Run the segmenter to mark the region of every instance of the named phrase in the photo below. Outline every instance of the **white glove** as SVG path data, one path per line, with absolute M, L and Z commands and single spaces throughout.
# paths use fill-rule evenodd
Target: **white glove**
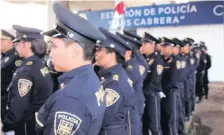
M 165 98 L 166 96 L 163 92 L 159 92 L 160 98 Z
M 15 135 L 15 131 L 7 131 L 9 132 L 5 132 L 5 135 Z

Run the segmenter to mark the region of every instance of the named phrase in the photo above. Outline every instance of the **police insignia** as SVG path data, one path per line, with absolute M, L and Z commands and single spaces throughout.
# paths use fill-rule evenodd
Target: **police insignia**
M 60 89 L 63 89 L 65 87 L 64 83 L 61 83 L 60 85 Z
M 154 59 L 151 59 L 148 63 L 150 66 L 154 61 Z
M 9 57 L 7 57 L 5 58 L 4 59 L 5 64 L 9 59 Z
M 180 61 L 176 61 L 176 68 L 179 69 L 182 67 L 181 64 L 181 62 Z
M 73 114 L 66 112 L 59 111 L 55 113 L 54 125 L 54 129 L 55 135 L 74 135 L 75 133 L 79 128 L 82 122 L 82 120 L 77 116 Z
M 132 65 L 128 65 L 127 69 L 132 70 L 133 69 Z
M 33 64 L 33 62 L 31 61 L 27 62 L 26 65 L 28 65 L 28 66 Z
M 160 76 L 163 71 L 163 66 L 161 65 L 157 65 L 157 72 Z
M 181 65 L 182 69 L 185 68 L 186 64 L 186 62 L 185 61 L 181 61 Z
M 119 80 L 119 76 L 116 74 L 114 75 L 113 76 L 113 80 L 118 81 Z
M 196 57 L 199 59 L 200 58 L 200 54 L 198 53 L 196 53 Z
M 145 67 L 141 65 L 139 65 L 139 70 L 141 75 L 143 75 L 145 72 Z
M 133 87 L 133 82 L 129 77 L 128 80 L 127 80 L 131 87 Z
M 207 63 L 207 60 L 204 60 L 204 63 Z
M 102 102 L 103 104 L 104 99 L 104 95 L 105 95 L 103 87 L 101 86 L 99 90 L 99 91 L 96 92 L 95 95 L 97 99 L 98 105 L 99 107 Z
M 48 73 L 49 75 L 49 71 L 47 67 L 45 67 L 41 69 L 40 70 L 43 76 L 47 75 Z
M 195 64 L 194 63 L 194 59 L 192 57 L 190 60 L 191 65 Z
M 171 63 L 172 61 L 172 57 L 169 61 L 168 59 L 168 63 Z
M 22 63 L 22 60 L 17 60 L 15 63 L 15 64 L 18 68 Z
M 21 97 L 25 96 L 29 91 L 31 88 L 33 83 L 29 80 L 25 79 L 19 79 L 18 82 L 18 90 Z
M 115 90 L 108 88 L 105 89 L 106 101 L 106 107 L 108 107 L 112 105 L 117 102 L 120 97 L 120 96 Z

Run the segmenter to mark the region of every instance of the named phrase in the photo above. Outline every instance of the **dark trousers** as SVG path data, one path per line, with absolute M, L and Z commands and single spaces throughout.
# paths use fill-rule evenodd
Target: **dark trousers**
M 178 110 L 179 116 L 178 120 L 179 118 L 178 127 L 178 131 L 179 135 L 184 135 L 184 123 L 185 113 L 184 102 L 185 104 L 184 99 L 184 83 L 182 82 L 180 82 L 179 86 L 179 90 L 178 94 L 179 92 L 178 105 Z
M 208 83 L 204 83 L 203 85 L 204 89 L 204 93 L 206 97 L 207 99 L 208 97 L 209 90 Z
M 196 88 L 196 94 L 199 98 L 199 100 L 201 100 L 204 94 L 203 87 L 203 79 L 204 75 L 202 73 L 198 73 L 197 75 Z
M 162 115 L 161 113 L 162 121 L 162 130 L 164 135 L 178 135 L 178 131 L 179 117 L 178 107 L 179 97 L 178 89 L 174 88 L 175 89 L 166 89 L 167 92 L 165 93 L 166 97 L 167 98 L 162 99 Z
M 196 83 L 196 77 L 194 72 L 189 79 L 189 84 L 190 98 L 189 110 L 190 114 L 194 111 L 195 104 L 195 100 L 196 94 L 195 96 L 196 90 L 195 92 L 196 87 L 195 89 Z
M 143 135 L 147 135 L 149 134 L 149 130 L 150 129 L 152 133 L 152 135 L 162 135 L 161 125 L 160 124 L 161 118 L 160 114 L 161 110 L 160 111 L 161 100 L 159 94 L 159 92 L 150 92 L 148 96 L 146 98 L 146 107 L 145 114 L 143 115 L 147 115 L 146 118 L 148 117 L 148 121 L 147 119 L 145 120 L 144 118 L 146 117 L 143 117 L 143 122 L 144 120 L 143 124 L 145 124 L 146 122 L 146 125 L 143 125 Z M 149 129 L 148 128 L 147 130 L 147 125 L 148 123 L 148 125 Z
M 6 112 L 6 108 L 8 96 L 1 96 L 1 120 L 3 121 L 5 117 Z
M 141 127 L 142 124 L 141 121 L 139 114 L 136 108 L 134 108 L 128 112 L 128 119 L 127 124 L 128 122 L 129 135 L 141 135 L 142 132 Z
M 190 117 L 190 106 L 191 102 L 190 95 L 190 85 L 189 87 L 190 82 L 189 84 L 190 80 L 188 78 L 185 82 L 184 80 L 184 96 L 185 100 L 184 98 L 185 102 L 184 104 L 185 106 L 185 117 Z

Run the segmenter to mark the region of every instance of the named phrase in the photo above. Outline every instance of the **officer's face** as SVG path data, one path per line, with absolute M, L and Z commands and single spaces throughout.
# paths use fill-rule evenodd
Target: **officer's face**
M 96 60 L 96 63 L 94 63 L 98 66 L 105 68 L 108 66 L 112 59 L 112 53 L 108 53 L 107 49 L 105 48 L 97 48 L 95 60 Z
M 126 51 L 124 56 L 125 60 L 126 61 L 127 61 L 131 59 L 132 51 L 128 50 L 129 51 Z
M 164 49 L 161 49 L 163 55 L 165 56 L 169 56 L 173 53 L 172 52 L 173 47 L 171 46 L 163 46 L 162 48 Z
M 190 51 L 190 46 L 187 45 L 183 47 L 185 55 L 186 54 Z
M 17 42 L 15 45 L 16 50 L 18 53 L 20 57 L 25 57 L 26 51 L 27 53 L 27 49 L 29 46 L 28 47 L 27 42 L 20 40 L 22 41 Z
M 143 42 L 142 45 L 142 50 L 144 54 L 149 54 L 153 53 L 155 48 L 155 44 L 147 42 Z
M 174 55 L 178 55 L 179 53 L 179 47 L 173 47 L 173 53 Z
M 49 56 L 51 57 L 51 61 L 56 71 L 61 72 L 67 72 L 68 69 L 67 68 L 70 64 L 71 66 L 70 62 L 72 58 L 71 55 L 72 55 L 71 48 L 66 46 L 65 41 L 64 43 L 63 39 L 56 38 L 52 38 L 48 43 L 49 44 L 51 49 L 50 48 L 50 52 Z M 73 62 L 74 64 L 74 61 Z
M 0 40 L 1 42 L 0 43 L 1 53 L 3 53 L 7 51 L 13 47 L 13 44 L 11 40 L 3 39 Z

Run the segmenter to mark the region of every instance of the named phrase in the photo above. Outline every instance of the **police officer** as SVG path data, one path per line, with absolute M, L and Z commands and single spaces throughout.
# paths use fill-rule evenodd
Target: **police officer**
M 147 75 L 147 72 L 148 66 L 147 62 L 142 51 L 142 46 L 141 48 L 142 42 L 141 43 L 142 39 L 141 37 L 137 35 L 127 31 L 128 30 L 124 30 L 124 34 L 126 35 L 125 40 L 127 40 L 131 42 L 132 42 L 133 45 L 136 51 L 135 52 L 137 61 L 139 65 L 140 72 L 142 76 L 142 80 L 146 80 L 145 79 Z
M 123 45 L 127 43 L 117 36 L 113 34 L 102 28 L 98 29 L 105 35 L 107 39 L 99 44 L 99 48 L 97 49 L 96 58 L 96 65 L 103 67 L 103 71 L 100 74 L 102 81 L 103 86 L 105 90 L 106 98 L 106 110 L 100 134 L 98 135 L 113 135 L 117 134 L 126 135 L 131 134 L 131 128 L 130 126 L 131 122 L 130 113 L 136 105 L 136 100 L 134 91 L 133 86 L 133 82 L 129 78 L 127 74 L 122 66 L 119 62 L 123 62 L 125 53 L 127 50 Z
M 189 38 L 185 38 L 183 41 L 183 45 L 181 49 L 182 54 L 185 56 L 186 60 L 186 68 L 184 70 L 185 79 L 184 84 L 184 88 L 185 104 L 185 121 L 191 120 L 190 119 L 192 105 L 192 101 L 191 97 L 193 92 L 192 76 L 196 75 L 195 74 L 195 72 L 197 65 L 196 61 L 195 63 L 195 59 L 190 53 L 190 48 L 192 45 L 194 41 L 193 39 Z
M 2 29 L 1 30 L 1 38 L 0 36 L 1 42 L 1 78 L 2 78 L 1 81 L 1 119 L 3 120 L 6 109 L 7 100 L 8 96 L 7 88 L 10 83 L 12 79 L 13 73 L 16 69 L 17 68 L 21 65 L 22 61 L 19 57 L 15 50 L 13 46 L 13 41 L 15 38 L 13 35 L 6 31 Z
M 162 122 L 162 126 L 163 134 L 172 135 L 178 135 L 178 127 L 180 116 L 179 95 L 180 89 L 179 91 L 181 68 L 181 61 L 179 56 L 178 55 L 174 56 L 173 53 L 173 48 L 175 43 L 171 40 L 165 37 L 163 37 L 160 44 L 161 48 L 161 52 L 163 56 L 164 62 L 164 69 L 162 79 L 162 89 L 166 96 L 161 102 L 162 114 L 161 112 Z
M 16 45 L 16 49 L 20 57 L 24 58 L 22 65 L 17 69 L 13 75 L 13 79 L 8 88 L 9 92 L 9 101 L 7 106 L 7 110 L 5 118 L 3 122 L 3 131 L 6 132 L 14 130 L 16 135 L 21 135 L 26 133 L 29 134 L 35 134 L 35 118 L 34 114 L 45 102 L 52 92 L 53 87 L 53 83 L 50 75 L 47 68 L 41 59 L 41 56 L 44 56 L 45 50 L 46 45 L 43 38 L 40 34 L 41 31 L 37 29 L 19 26 L 20 25 L 13 25 L 13 29 L 15 29 L 17 37 L 14 41 Z
M 53 29 L 42 33 L 44 35 L 52 37 L 49 42 L 51 46 L 50 56 L 55 69 L 58 72 L 65 72 L 58 79 L 61 88 L 55 92 L 40 109 L 36 115 L 36 130 L 38 134 L 48 135 L 55 134 L 72 135 L 70 134 L 81 135 L 98 135 L 102 122 L 105 110 L 104 92 L 101 86 L 100 82 L 93 69 L 93 65 L 91 64 L 95 51 L 96 41 L 104 40 L 105 38 L 101 32 L 100 32 L 92 25 L 89 22 L 78 15 L 73 13 L 59 4 L 60 3 L 54 3 L 53 9 L 57 17 L 57 20 Z
M 178 118 L 179 120 L 177 126 L 178 124 L 178 134 L 180 135 L 184 135 L 184 121 L 185 117 L 184 115 L 185 113 L 184 102 L 185 104 L 184 99 L 184 81 L 185 77 L 184 79 L 185 73 L 184 73 L 186 66 L 186 60 L 184 56 L 183 55 L 182 56 L 180 52 L 181 50 L 182 45 L 183 47 L 183 43 L 180 39 L 176 38 L 172 38 L 173 44 L 174 42 L 173 52 L 173 56 L 176 57 L 177 57 L 181 64 L 181 69 L 179 69 L 181 73 L 179 75 L 179 88 L 178 86 L 179 92 L 179 96 L 177 104 L 178 104 L 178 108 L 179 118 Z
M 204 50 L 207 62 L 204 76 L 203 83 L 204 90 L 205 98 L 208 99 L 209 87 L 208 86 L 209 82 L 208 75 L 208 71 L 211 67 L 211 63 L 212 63 L 210 54 L 208 54 L 207 49 L 207 47 L 206 47 L 204 42 L 200 42 L 200 45 L 204 47 Z
M 144 107 L 144 96 L 142 86 L 143 86 L 143 82 L 140 69 L 136 58 L 135 49 L 133 44 L 132 46 L 132 42 L 128 40 L 126 40 L 126 43 L 128 44 L 122 44 L 125 48 L 126 46 L 127 51 L 126 51 L 124 56 L 125 60 L 124 66 L 128 76 L 132 81 L 133 83 L 133 87 L 135 91 L 135 94 L 137 98 L 137 103 L 135 107 L 134 111 L 137 111 L 137 117 L 136 115 L 135 117 L 135 112 L 131 112 L 131 119 L 133 120 L 132 124 L 133 126 L 132 131 L 132 135 L 141 135 L 142 133 L 142 123 L 141 119 Z M 128 38 L 128 36 L 120 34 L 121 33 L 115 33 L 119 36 L 124 40 Z M 134 116 L 132 116 L 133 114 Z
M 160 112 L 160 105 L 161 101 L 160 98 L 164 95 L 162 92 L 161 81 L 163 69 L 163 61 L 156 51 L 156 46 L 159 42 L 156 38 L 151 35 L 147 33 L 146 32 L 142 42 L 142 50 L 144 55 L 146 55 L 147 61 L 149 66 L 148 73 L 148 74 L 144 82 L 144 92 L 146 100 L 146 110 L 144 115 L 147 115 L 149 119 L 148 121 L 149 127 L 153 135 L 161 135 L 162 133 L 160 123 L 160 117 L 161 119 Z M 146 127 L 143 132 L 144 135 L 148 134 L 148 130 Z M 144 117 L 143 120 L 145 120 Z M 144 129 L 144 124 L 143 127 Z
M 197 102 L 197 103 L 201 103 L 203 99 L 204 92 L 203 87 L 204 76 L 206 68 L 207 61 L 205 52 L 205 48 L 202 46 L 200 46 L 201 52 L 199 63 L 199 64 L 197 68 L 196 81 L 196 94 L 199 98 Z

